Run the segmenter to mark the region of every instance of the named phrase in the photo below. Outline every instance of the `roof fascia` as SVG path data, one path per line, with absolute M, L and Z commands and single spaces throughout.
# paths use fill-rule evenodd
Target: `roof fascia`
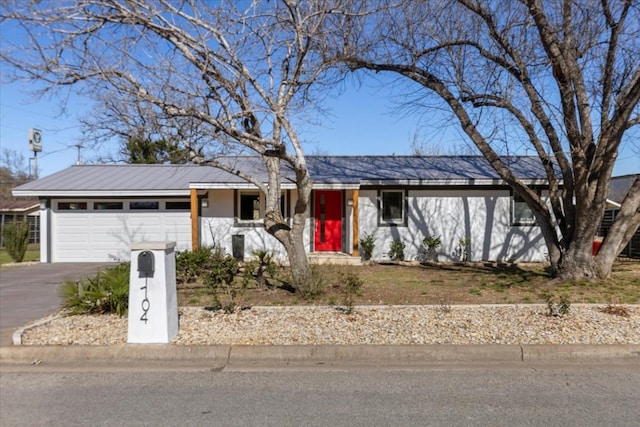
M 15 190 L 11 193 L 15 196 L 46 197 L 53 197 L 76 198 L 81 197 L 85 198 L 122 197 L 141 197 L 156 196 L 160 197 L 177 196 L 184 196 L 186 197 L 190 195 L 189 190 L 111 190 L 105 191 L 87 190 L 75 191 L 53 190 Z
M 445 179 L 446 180 L 362 180 L 361 185 L 372 186 L 505 186 L 507 185 L 506 181 L 499 179 L 466 179 L 462 180 L 458 179 L 453 179 L 449 180 Z M 520 179 L 525 185 L 542 186 L 548 185 L 548 181 L 545 179 Z
M 213 189 L 214 190 L 232 190 L 236 189 L 243 190 L 247 189 L 256 190 L 257 188 L 254 184 L 246 183 L 190 183 L 189 187 L 190 189 L 205 190 Z M 349 189 L 358 189 L 361 185 L 357 183 L 314 183 L 312 189 L 334 189 L 338 190 Z M 280 187 L 284 190 L 289 190 L 298 188 L 294 183 L 282 183 Z

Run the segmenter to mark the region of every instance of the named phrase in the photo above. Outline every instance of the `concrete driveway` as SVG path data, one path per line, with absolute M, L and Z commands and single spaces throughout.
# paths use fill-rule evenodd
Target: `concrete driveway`
M 51 314 L 58 310 L 61 305 L 61 300 L 58 294 L 58 289 L 61 284 L 67 281 L 76 281 L 84 277 L 95 275 L 100 270 L 117 264 L 115 263 L 59 263 L 49 264 L 42 263 L 31 265 L 12 267 L 0 271 L 0 346 L 11 345 L 11 336 L 14 330 L 21 326 Z

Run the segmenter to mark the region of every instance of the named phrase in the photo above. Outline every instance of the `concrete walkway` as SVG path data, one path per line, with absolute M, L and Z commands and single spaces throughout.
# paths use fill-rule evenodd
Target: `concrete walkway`
M 7 346 L 12 344 L 11 338 L 13 331 L 26 324 L 42 318 L 55 312 L 61 307 L 61 301 L 58 292 L 60 285 L 67 281 L 77 281 L 84 277 L 95 275 L 97 271 L 117 264 L 114 263 L 60 263 L 50 264 L 41 263 L 29 265 L 10 267 L 0 271 L 0 346 Z

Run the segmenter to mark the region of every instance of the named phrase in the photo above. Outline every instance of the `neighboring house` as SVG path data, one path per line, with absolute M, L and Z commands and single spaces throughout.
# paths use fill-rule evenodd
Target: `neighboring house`
M 36 200 L 0 200 L 0 247 L 4 247 L 4 235 L 3 231 L 6 224 L 15 221 L 27 221 L 30 226 L 30 236 L 29 243 L 34 244 L 39 243 L 40 223 L 40 203 Z
M 608 204 L 601 224 L 599 234 L 605 238 L 608 232 L 616 218 L 621 204 L 638 175 L 633 174 L 616 177 L 612 177 L 610 185 L 610 190 L 608 198 Z M 631 258 L 640 259 L 640 230 L 639 228 L 626 246 L 619 255 Z
M 545 244 L 531 212 L 523 201 L 516 197 L 483 157 L 474 156 L 313 156 L 306 159 L 314 182 L 310 215 L 304 238 L 309 252 L 336 252 L 359 258 L 358 241 L 365 233 L 374 233 L 376 242 L 373 259 L 386 259 L 391 241 L 398 238 L 406 244 L 405 259 L 423 258 L 422 241 L 425 236 L 440 236 L 442 243 L 437 252 L 439 261 L 456 261 L 462 257 L 461 248 L 468 252 L 468 260 L 497 260 L 544 261 L 546 256 Z M 37 196 L 40 200 L 42 262 L 62 262 L 127 260 L 130 242 L 166 240 L 177 242 L 177 250 L 187 250 L 202 246 L 218 245 L 239 258 L 250 258 L 252 251 L 259 249 L 271 250 L 281 259 L 286 258 L 284 248 L 261 227 L 266 198 L 254 186 L 234 175 L 212 167 L 189 165 L 79 165 L 15 188 L 13 194 L 17 196 Z M 516 175 L 546 195 L 547 182 L 540 161 L 534 157 L 510 157 L 505 159 Z M 296 192 L 291 171 L 285 168 L 283 179 L 282 209 L 286 216 L 291 214 L 296 201 Z M 225 158 L 240 170 L 259 174 L 265 169 L 256 157 Z

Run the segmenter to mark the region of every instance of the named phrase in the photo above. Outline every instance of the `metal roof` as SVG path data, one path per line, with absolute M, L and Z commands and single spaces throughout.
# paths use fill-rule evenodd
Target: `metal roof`
M 459 182 L 477 180 L 495 181 L 501 179 L 485 158 L 480 156 L 319 156 L 309 158 L 309 167 L 311 175 L 315 182 L 334 182 L 366 184 L 371 183 L 381 183 L 392 181 L 428 184 L 430 182 Z M 538 157 L 520 157 L 510 156 L 502 159 L 509 166 L 516 176 L 526 180 L 535 180 L 546 179 L 546 174 Z
M 9 200 L 0 200 L 0 212 L 20 213 L 33 210 L 39 210 L 40 204 L 39 200 L 19 200 L 11 199 Z
M 244 188 L 251 185 L 238 176 L 210 166 L 186 165 L 163 165 L 130 164 L 124 165 L 75 165 L 46 177 L 24 184 L 14 189 L 14 196 L 68 196 L 97 197 L 104 196 L 172 196 L 189 195 L 189 188 Z M 308 156 L 307 160 L 309 171 L 316 187 L 357 188 L 361 185 L 435 185 L 454 184 L 463 185 L 498 184 L 503 182 L 486 160 L 479 156 Z M 546 183 L 546 175 L 538 157 L 514 157 L 503 158 L 517 177 L 530 182 Z M 264 166 L 259 157 L 229 157 L 222 160 L 242 171 L 253 175 L 266 183 L 266 175 Z M 283 164 L 283 187 L 293 187 L 294 174 L 290 167 Z

